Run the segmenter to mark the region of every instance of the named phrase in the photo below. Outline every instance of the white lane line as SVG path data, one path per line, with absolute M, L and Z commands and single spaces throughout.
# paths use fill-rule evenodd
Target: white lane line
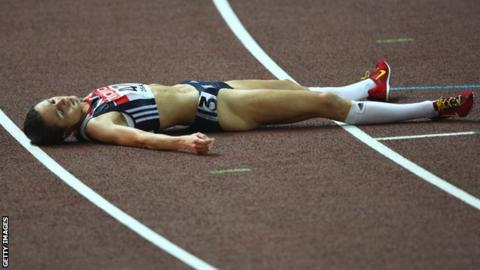
M 479 199 L 451 184 L 412 162 L 386 146 L 377 141 L 360 129 L 355 126 L 346 124 L 341 122 L 333 121 L 352 135 L 370 147 L 394 162 L 426 181 L 468 204 L 475 208 L 480 210 L 480 199 Z M 251 54 L 269 70 L 273 75 L 279 79 L 290 79 L 294 81 L 290 76 L 273 61 L 255 41 L 242 24 L 232 9 L 227 0 L 213 0 L 213 2 L 232 31 Z
M 460 136 L 479 135 L 480 133 L 480 132 L 476 131 L 470 131 L 466 132 L 462 132 L 448 133 L 426 134 L 418 135 L 400 136 L 384 137 L 373 138 L 378 141 L 399 140 L 417 139 L 426 138 L 443 137 Z
M 149 228 L 132 217 L 105 199 L 66 170 L 47 154 L 37 146 L 31 145 L 29 140 L 24 134 L 0 108 L 0 122 L 3 127 L 29 152 L 46 167 L 68 185 L 87 199 L 92 203 L 104 211 L 115 219 L 153 244 L 195 269 L 216 269 L 210 265 L 184 250 Z
M 227 24 L 247 50 L 260 62 L 264 65 L 264 67 L 277 77 L 279 79 L 288 79 L 294 81 L 294 79 L 272 60 L 258 44 L 250 35 L 238 18 L 229 4 L 228 1 L 220 0 L 213 0 L 214 3 Z

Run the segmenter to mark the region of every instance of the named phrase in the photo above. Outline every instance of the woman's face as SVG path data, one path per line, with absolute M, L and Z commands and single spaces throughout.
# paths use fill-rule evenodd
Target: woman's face
M 85 113 L 88 105 L 75 96 L 57 96 L 45 100 L 37 104 L 34 109 L 38 111 L 47 125 L 52 126 L 56 126 L 65 129 L 68 133 L 72 131 L 80 122 L 82 120 Z

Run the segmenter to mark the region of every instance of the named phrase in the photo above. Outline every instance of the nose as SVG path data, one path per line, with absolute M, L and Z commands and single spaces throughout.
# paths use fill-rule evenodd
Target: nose
M 62 106 L 66 104 L 66 100 L 67 101 L 65 97 L 59 97 L 56 102 L 57 104 Z
M 64 110 L 70 107 L 71 105 L 72 107 L 72 102 L 70 98 L 68 97 L 62 97 L 60 98 L 59 98 L 58 102 L 58 106 Z

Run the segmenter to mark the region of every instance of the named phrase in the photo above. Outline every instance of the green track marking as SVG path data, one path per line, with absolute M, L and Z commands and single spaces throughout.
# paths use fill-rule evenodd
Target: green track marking
M 228 168 L 230 169 L 225 169 L 209 170 L 210 174 L 218 175 L 221 174 L 234 173 L 238 173 L 249 172 L 252 170 L 249 168 Z
M 376 42 L 376 43 L 381 44 L 401 43 L 405 43 L 412 42 L 415 40 L 411 38 L 396 38 L 394 39 L 378 39 Z

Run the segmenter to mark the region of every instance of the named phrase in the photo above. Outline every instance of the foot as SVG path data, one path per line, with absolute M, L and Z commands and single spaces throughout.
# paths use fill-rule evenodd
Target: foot
M 389 98 L 390 84 L 390 79 L 392 72 L 390 67 L 385 60 L 381 60 L 376 63 L 376 70 L 371 74 L 368 70 L 366 74 L 362 79 L 371 79 L 375 83 L 375 87 L 368 91 L 368 100 L 377 101 L 382 101 L 386 102 Z
M 442 97 L 433 102 L 434 109 L 438 112 L 438 118 L 459 117 L 465 117 L 470 111 L 472 107 L 473 103 L 473 91 L 467 91 L 463 93 L 463 94 L 451 97 L 445 98 Z

